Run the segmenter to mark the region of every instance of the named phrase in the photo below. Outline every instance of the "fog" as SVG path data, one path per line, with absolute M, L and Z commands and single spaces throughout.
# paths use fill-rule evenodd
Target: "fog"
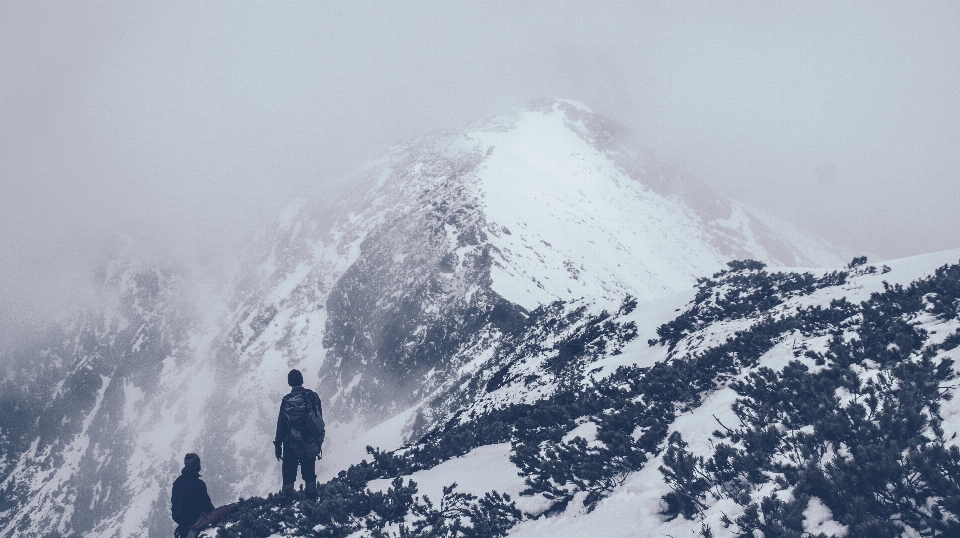
M 52 312 L 82 298 L 91 269 L 110 248 L 119 228 L 148 254 L 212 265 L 296 192 L 328 196 L 349 171 L 387 145 L 440 128 L 451 128 L 538 96 L 575 99 L 634 130 L 647 143 L 722 192 L 804 226 L 832 240 L 887 258 L 960 246 L 960 5 L 955 3 L 483 2 L 398 2 L 356 5 L 352 2 L 155 3 L 151 2 L 7 2 L 0 4 L 0 345 L 24 337 Z

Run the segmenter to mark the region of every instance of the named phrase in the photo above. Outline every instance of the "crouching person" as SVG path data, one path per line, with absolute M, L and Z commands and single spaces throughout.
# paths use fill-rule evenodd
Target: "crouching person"
M 218 508 L 214 508 L 204 482 L 200 477 L 201 465 L 199 455 L 190 452 L 184 458 L 184 466 L 179 477 L 174 481 L 172 491 L 172 518 L 178 525 L 175 531 L 175 538 L 196 538 L 203 529 L 214 524 L 224 516 L 237 508 L 237 503 L 225 505 Z

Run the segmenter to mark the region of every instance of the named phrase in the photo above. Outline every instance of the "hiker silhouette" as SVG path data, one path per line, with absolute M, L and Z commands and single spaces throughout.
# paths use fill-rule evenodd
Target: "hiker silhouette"
M 201 463 L 198 455 L 194 453 L 187 453 L 184 458 L 184 466 L 179 477 L 174 482 L 172 488 L 171 504 L 172 518 L 178 525 L 175 531 L 175 538 L 195 538 L 201 530 L 216 523 L 221 518 L 237 508 L 237 503 L 228 504 L 215 509 L 208 494 L 205 482 L 200 477 Z
M 305 486 L 306 498 L 317 499 L 317 487 L 315 467 L 317 459 L 321 457 L 321 449 L 325 434 L 325 427 L 322 416 L 322 407 L 319 396 L 314 392 L 303 387 L 303 376 L 299 370 L 293 369 L 288 373 L 287 380 L 291 390 L 281 401 L 274 442 L 276 459 L 282 460 L 282 494 L 292 494 L 299 467 Z

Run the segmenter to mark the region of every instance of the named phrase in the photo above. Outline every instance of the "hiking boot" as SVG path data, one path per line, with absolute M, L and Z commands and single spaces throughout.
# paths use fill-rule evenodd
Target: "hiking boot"
M 280 492 L 280 496 L 288 497 L 292 496 L 294 492 L 294 483 L 284 483 Z
M 306 483 L 305 494 L 305 498 L 312 500 L 316 500 L 318 495 L 317 489 L 317 485 L 316 481 Z

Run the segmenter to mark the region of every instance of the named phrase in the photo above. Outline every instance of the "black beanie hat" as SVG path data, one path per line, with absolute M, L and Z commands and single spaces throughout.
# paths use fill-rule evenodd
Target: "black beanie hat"
M 288 374 L 288 385 L 292 387 L 301 386 L 303 385 L 303 377 L 301 372 L 296 369 L 292 369 Z
M 201 469 L 201 464 L 200 459 L 198 455 L 194 453 L 187 453 L 184 458 L 184 471 L 194 471 L 199 473 Z

